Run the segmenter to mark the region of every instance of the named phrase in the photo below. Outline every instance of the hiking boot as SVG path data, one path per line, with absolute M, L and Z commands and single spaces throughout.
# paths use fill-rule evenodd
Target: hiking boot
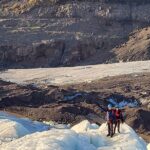
M 111 135 L 109 134 L 107 134 L 107 137 Z
M 112 138 L 114 134 L 111 134 L 111 136 Z

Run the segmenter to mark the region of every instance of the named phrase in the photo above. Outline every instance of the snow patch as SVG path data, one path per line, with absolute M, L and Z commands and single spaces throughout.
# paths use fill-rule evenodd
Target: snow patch
M 65 95 L 64 100 L 73 100 L 73 99 L 78 97 L 83 95 L 80 93 L 75 93 L 74 95 L 66 96 Z
M 112 98 L 108 98 L 110 99 L 106 100 L 115 106 L 117 105 L 118 106 L 121 108 L 126 107 L 124 106 L 134 107 L 138 107 L 138 102 L 135 100 L 123 100 L 120 102 L 116 102 L 116 100 Z

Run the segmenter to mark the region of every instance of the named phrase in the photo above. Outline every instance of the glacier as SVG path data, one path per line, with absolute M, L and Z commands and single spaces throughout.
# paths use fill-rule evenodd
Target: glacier
M 68 128 L 55 128 L 54 126 L 50 126 L 44 123 L 36 121 L 33 121 L 27 118 L 20 118 L 13 115 L 2 112 L 0 112 L 0 150 L 111 150 L 150 150 L 150 144 L 146 143 L 143 139 L 136 134 L 134 130 L 125 123 L 121 125 L 121 133 L 116 133 L 113 138 L 106 137 L 107 131 L 107 124 L 105 123 L 100 126 L 94 123 L 91 123 L 87 120 L 85 120 L 72 127 Z

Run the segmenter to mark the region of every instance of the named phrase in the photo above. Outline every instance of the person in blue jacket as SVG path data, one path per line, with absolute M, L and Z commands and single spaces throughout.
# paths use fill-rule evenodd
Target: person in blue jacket
M 106 112 L 106 117 L 108 128 L 108 132 L 107 136 L 113 137 L 113 124 L 115 121 L 115 113 L 113 109 L 112 110 L 112 106 L 113 105 L 109 104 Z

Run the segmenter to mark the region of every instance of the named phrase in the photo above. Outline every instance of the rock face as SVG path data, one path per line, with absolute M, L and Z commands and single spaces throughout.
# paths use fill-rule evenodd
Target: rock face
M 59 66 L 70 66 L 84 64 L 106 63 L 118 61 L 117 57 L 119 54 L 115 53 L 112 49 L 127 41 L 129 33 L 135 30 L 148 26 L 150 23 L 150 2 L 145 0 L 134 0 L 134 2 L 127 0 L 96 0 L 90 1 L 86 0 L 78 1 L 66 0 L 62 1 L 58 0 L 24 0 L 20 1 L 14 0 L 12 1 L 0 0 L 0 33 L 1 31 L 0 40 L 0 66 L 10 68 L 25 68 Z
M 34 46 L 25 46 L 21 47 L 13 46 L 0 46 L 0 58 L 3 63 L 8 66 L 12 64 L 13 64 L 14 68 L 16 66 L 23 68 L 21 67 L 26 67 L 30 66 L 31 67 L 46 67 L 59 65 L 64 49 L 64 42 L 62 41 L 46 41 L 44 42 L 39 43 L 32 45 Z

